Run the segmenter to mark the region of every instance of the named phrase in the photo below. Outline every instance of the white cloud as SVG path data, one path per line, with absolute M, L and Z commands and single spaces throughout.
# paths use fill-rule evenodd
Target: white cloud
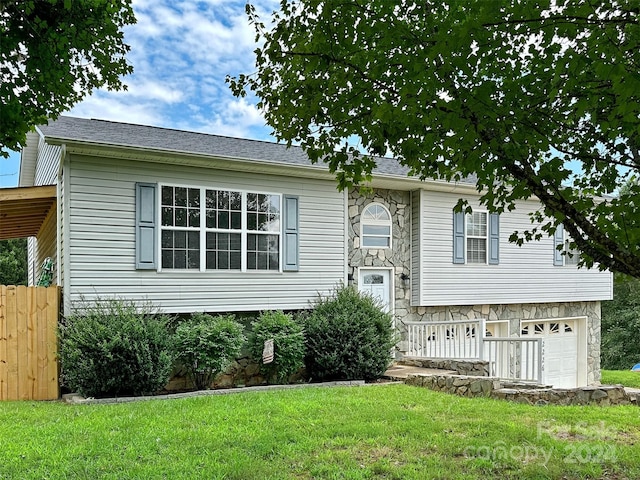
M 188 128 L 195 129 L 199 131 L 229 136 L 262 139 L 268 138 L 268 130 L 264 126 L 264 119 L 261 114 L 255 106 L 249 103 L 244 99 L 230 99 L 220 108 L 209 116 L 201 114 L 194 116 Z
M 131 108 L 130 103 L 121 100 L 113 96 L 105 95 L 101 92 L 93 95 L 73 108 L 68 114 L 74 116 L 86 118 L 92 118 L 148 125 L 165 126 L 171 126 L 168 122 L 163 121 L 162 114 L 155 103 L 136 103 L 135 108 Z
M 125 29 L 125 41 L 132 47 L 126 59 L 134 68 L 134 73 L 124 78 L 129 91 L 119 92 L 99 90 L 66 113 L 75 116 L 191 130 L 222 135 L 261 139 L 269 139 L 271 129 L 265 125 L 263 117 L 250 97 L 241 99 L 234 98 L 225 82 L 226 76 L 254 72 L 254 31 L 245 14 L 246 0 L 132 0 L 137 23 Z M 251 0 L 266 23 L 270 13 L 278 8 L 279 0 Z M 9 162 L 0 160 L 2 169 L 0 184 L 13 185 L 14 179 Z
M 226 76 L 253 72 L 254 68 L 254 32 L 245 14 L 245 0 L 208 0 L 195 2 L 191 0 L 133 0 L 133 6 L 138 22 L 126 29 L 125 40 L 132 48 L 127 58 L 134 68 L 134 73 L 123 80 L 129 87 L 127 92 L 98 91 L 71 110 L 69 114 L 81 116 L 186 129 L 232 136 L 249 136 L 253 138 L 268 138 L 270 130 L 264 123 L 264 119 L 251 100 L 234 98 L 225 82 Z M 278 6 L 276 0 L 264 0 L 256 5 L 262 11 L 270 12 Z

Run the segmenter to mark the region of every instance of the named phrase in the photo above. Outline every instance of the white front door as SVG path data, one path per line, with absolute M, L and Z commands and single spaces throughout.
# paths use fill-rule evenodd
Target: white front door
M 385 308 L 387 312 L 391 312 L 391 298 L 390 294 L 391 290 L 390 277 L 390 271 L 382 269 L 378 270 L 368 269 L 359 269 L 359 291 L 367 293 L 380 301 L 380 302 Z

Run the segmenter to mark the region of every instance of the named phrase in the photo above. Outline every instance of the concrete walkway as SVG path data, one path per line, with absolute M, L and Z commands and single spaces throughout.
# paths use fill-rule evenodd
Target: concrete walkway
M 439 369 L 427 368 L 398 364 L 394 364 L 385 372 L 384 377 L 393 380 L 406 380 L 409 375 L 418 374 L 427 374 L 450 375 L 456 375 L 457 371 Z
M 636 405 L 640 406 L 640 389 L 637 388 L 625 387 L 625 391 L 630 398 L 632 403 L 636 404 Z

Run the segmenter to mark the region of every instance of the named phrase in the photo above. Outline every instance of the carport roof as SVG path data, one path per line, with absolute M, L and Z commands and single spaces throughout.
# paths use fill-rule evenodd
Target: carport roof
M 0 189 L 0 240 L 29 237 L 37 235 L 44 221 L 56 200 L 56 185 L 51 185 L 43 186 L 7 188 Z

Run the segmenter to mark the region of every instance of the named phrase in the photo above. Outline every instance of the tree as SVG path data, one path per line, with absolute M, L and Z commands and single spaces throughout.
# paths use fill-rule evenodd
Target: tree
M 268 29 L 250 4 L 246 9 L 262 46 L 256 50 L 256 73 L 227 78 L 235 95 L 242 96 L 253 90 L 276 137 L 287 144 L 300 143 L 313 161 L 326 161 L 343 187 L 368 183 L 378 156 L 392 154 L 416 176 L 454 181 L 475 175 L 482 202 L 493 213 L 512 209 L 518 199 L 537 197 L 543 206 L 531 215 L 532 229 L 511 234 L 511 241 L 521 243 L 553 233 L 561 222 L 581 253 L 580 266 L 607 268 L 640 278 L 640 186 L 636 183 L 617 197 L 618 189 L 626 180 L 640 173 L 640 9 L 637 0 L 604 1 L 562 0 L 516 2 L 504 0 L 392 1 L 384 0 L 342 0 L 282 2 Z M 462 200 L 456 208 L 470 209 Z
M 18 150 L 24 145 L 27 132 L 35 126 L 55 118 L 97 88 L 105 87 L 111 90 L 127 89 L 120 77 L 133 71 L 124 57 L 131 47 L 123 43 L 123 26 L 136 23 L 130 0 L 0 0 L 0 127 L 0 155 L 6 157 L 9 150 Z
M 27 243 L 26 239 L 0 240 L 0 285 L 26 285 L 28 280 L 27 263 Z
M 636 363 L 640 362 L 640 344 L 638 340 L 640 333 L 640 280 L 620 275 L 615 275 L 613 300 L 602 303 L 602 344 L 601 358 L 603 368 L 617 370 L 628 370 Z

